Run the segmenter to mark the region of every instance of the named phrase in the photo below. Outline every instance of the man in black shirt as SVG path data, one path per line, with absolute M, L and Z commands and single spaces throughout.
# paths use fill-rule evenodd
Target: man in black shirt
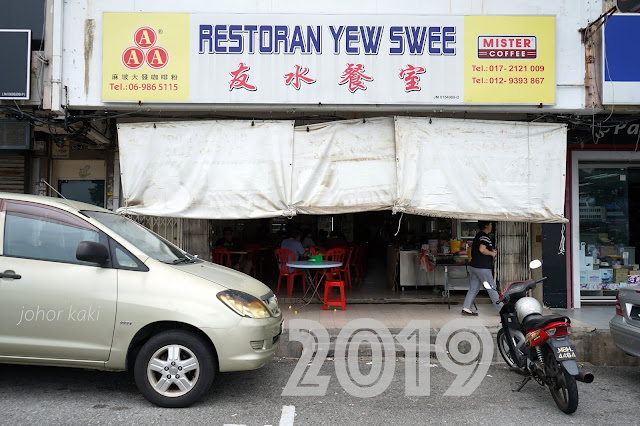
M 474 239 L 471 250 L 471 260 L 469 268 L 470 272 L 470 287 L 464 301 L 462 315 L 477 316 L 477 312 L 472 312 L 470 307 L 481 288 L 483 288 L 483 283 L 487 281 L 492 288 L 487 290 L 494 306 L 500 311 L 503 304 L 496 305 L 499 295 L 496 288 L 492 273 L 493 261 L 497 254 L 497 250 L 493 248 L 492 242 L 488 234 L 492 232 L 492 223 L 487 221 L 478 221 L 478 225 L 479 231 Z

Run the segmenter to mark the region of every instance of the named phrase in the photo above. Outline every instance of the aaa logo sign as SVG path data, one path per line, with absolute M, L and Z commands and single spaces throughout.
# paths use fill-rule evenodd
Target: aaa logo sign
M 190 19 L 188 14 L 111 13 L 103 13 L 103 68 L 102 99 L 106 101 L 132 101 L 136 102 L 155 101 L 189 101 L 189 27 Z
M 154 46 L 158 40 L 158 36 L 155 30 L 151 27 L 145 26 L 136 30 L 133 36 L 134 41 L 136 46 L 130 46 L 125 49 L 122 56 L 122 61 L 125 66 L 130 69 L 137 69 L 141 67 L 146 63 L 151 69 L 161 69 L 165 67 L 169 60 L 169 55 L 166 49 L 161 46 Z

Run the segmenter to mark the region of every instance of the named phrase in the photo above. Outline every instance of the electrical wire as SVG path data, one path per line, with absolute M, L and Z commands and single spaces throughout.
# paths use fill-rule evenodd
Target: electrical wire
M 393 235 L 396 236 L 399 234 L 401 226 L 401 222 L 403 217 L 403 212 L 402 212 L 398 222 L 398 228 L 395 234 Z
M 561 229 L 561 239 L 560 239 L 558 255 L 560 255 L 564 256 L 565 254 L 565 230 L 566 228 L 564 223 L 563 222 Z

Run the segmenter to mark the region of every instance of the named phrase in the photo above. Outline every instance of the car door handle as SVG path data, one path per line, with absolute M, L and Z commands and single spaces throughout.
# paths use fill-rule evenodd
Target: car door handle
M 0 278 L 15 279 L 21 279 L 21 275 L 10 273 L 4 272 L 6 273 L 0 273 Z

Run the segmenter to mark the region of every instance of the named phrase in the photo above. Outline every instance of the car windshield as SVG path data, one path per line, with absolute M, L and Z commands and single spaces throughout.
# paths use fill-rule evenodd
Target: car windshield
M 115 232 L 149 256 L 157 260 L 167 263 L 178 263 L 190 261 L 192 258 L 187 254 L 138 223 L 123 216 L 110 213 L 91 211 L 83 211 L 84 214 L 98 221 L 108 228 Z

